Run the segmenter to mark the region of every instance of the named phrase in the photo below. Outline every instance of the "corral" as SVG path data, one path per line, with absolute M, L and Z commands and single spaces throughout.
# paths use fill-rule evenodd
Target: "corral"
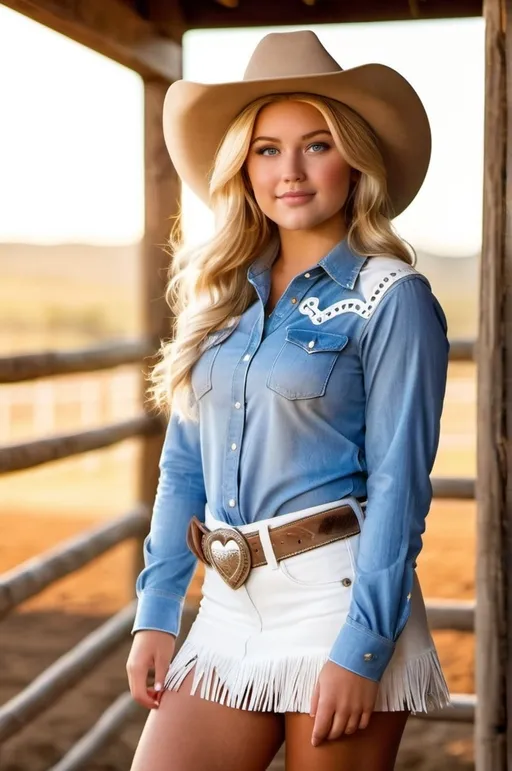
M 510 213 L 506 207 L 512 178 L 507 84 L 510 80 L 512 4 L 506 0 L 444 2 L 405 2 L 381 3 L 370 0 L 354 5 L 325 0 L 310 3 L 287 0 L 278 6 L 208 0 L 174 3 L 109 0 L 69 4 L 62 2 L 13 2 L 6 4 L 134 69 L 143 77 L 145 97 L 146 224 L 143 279 L 140 288 L 144 313 L 144 337 L 127 342 L 65 352 L 37 352 L 0 359 L 0 383 L 16 383 L 103 370 L 139 362 L 153 354 L 159 339 L 168 336 L 167 308 L 162 301 L 162 278 L 167 258 L 159 246 L 167 236 L 169 201 L 178 201 L 179 183 L 168 161 L 160 129 L 161 104 L 169 83 L 181 76 L 181 36 L 185 30 L 198 27 L 271 25 L 467 16 L 484 14 L 486 21 L 486 137 L 484 239 L 481 266 L 478 342 L 452 340 L 453 369 L 461 375 L 474 357 L 478 372 L 477 432 L 478 442 L 476 481 L 454 474 L 449 478 L 433 478 L 436 501 L 431 515 L 434 522 L 442 498 L 444 514 L 453 518 L 453 531 L 462 547 L 461 505 L 466 516 L 470 500 L 476 499 L 476 603 L 461 598 L 473 596 L 473 571 L 459 569 L 456 559 L 443 568 L 444 587 L 452 586 L 458 601 L 429 603 L 431 628 L 446 631 L 448 646 L 455 644 L 456 635 L 475 631 L 476 682 L 461 674 L 458 689 L 456 671 L 451 673 L 454 690 L 451 720 L 475 724 L 475 758 L 477 771 L 501 771 L 512 767 L 512 721 L 509 717 L 511 615 L 509 577 L 511 490 L 509 483 L 510 383 Z M 91 530 L 91 519 L 74 520 L 66 534 L 74 538 L 54 548 L 55 540 L 29 542 L 18 553 L 12 544 L 23 541 L 6 515 L 4 532 L 9 533 L 9 569 L 0 586 L 0 614 L 5 616 L 23 603 L 33 601 L 58 580 L 85 566 L 98 571 L 107 554 L 115 554 L 129 579 L 138 568 L 140 541 L 147 530 L 149 512 L 156 484 L 157 463 L 162 437 L 162 424 L 143 410 L 140 382 L 140 412 L 100 429 L 64 433 L 41 440 L 8 445 L 0 450 L 0 472 L 8 474 L 48 464 L 136 437 L 140 437 L 138 507 L 114 521 L 104 520 Z M 73 684 L 85 680 L 116 651 L 123 658 L 134 608 L 129 596 L 113 600 L 113 617 L 94 630 L 86 622 L 71 635 L 75 648 L 49 647 L 44 671 L 39 660 L 31 675 L 11 684 L 0 712 L 0 741 L 7 741 L 4 757 L 9 757 L 11 741 L 20 730 L 57 701 Z M 60 771 L 93 767 L 92 760 L 137 712 L 120 680 L 113 689 L 120 694 L 111 707 L 99 702 L 98 721 L 82 738 L 73 731 L 77 745 L 66 745 L 67 753 L 52 767 Z M 22 626 L 23 617 L 13 614 L 2 622 L 25 642 L 27 634 L 38 636 L 36 619 L 30 631 Z M 33 649 L 6 650 L 6 656 L 18 656 L 21 665 L 37 653 Z M 425 567 L 426 596 L 440 597 L 440 581 L 429 585 Z M 417 736 L 428 730 L 424 721 L 416 721 L 411 729 Z M 440 537 L 436 552 L 441 551 L 443 534 L 433 526 L 432 538 Z M 84 591 L 84 604 L 99 602 Z M 27 511 L 25 530 L 31 522 Z

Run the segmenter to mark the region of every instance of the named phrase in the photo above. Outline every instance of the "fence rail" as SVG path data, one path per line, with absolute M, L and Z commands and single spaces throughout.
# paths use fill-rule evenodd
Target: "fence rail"
M 469 361 L 476 360 L 477 350 L 477 340 L 456 339 L 450 342 L 450 348 L 449 357 L 451 361 Z
M 127 539 L 145 535 L 149 526 L 149 514 L 146 507 L 140 506 L 133 511 L 105 524 L 80 534 L 66 541 L 54 548 L 25 562 L 0 576 L 0 620 L 18 605 L 36 595 L 58 580 L 76 571 Z
M 99 371 L 129 364 L 140 363 L 143 358 L 153 355 L 157 348 L 154 342 L 149 339 L 140 338 L 132 340 L 111 341 L 100 346 L 60 351 L 56 350 L 18 355 L 7 357 L 0 357 L 0 384 L 22 382 L 55 376 Z
M 87 636 L 68 652 L 59 658 L 18 694 L 0 707 L 0 743 L 11 737 L 55 702 L 125 640 L 131 629 L 135 612 L 136 600 L 107 620 L 104 624 Z
M 92 372 L 140 362 L 143 358 L 153 356 L 157 351 L 158 343 L 147 338 L 130 340 L 112 341 L 99 346 L 61 351 L 56 350 L 18 355 L 7 357 L 0 357 L 0 384 L 24 382 L 53 376 Z M 470 361 L 475 357 L 476 341 L 459 339 L 450 342 L 450 361 Z
M 145 415 L 113 424 L 102 428 L 60 435 L 55 437 L 25 442 L 0 448 L 0 474 L 23 470 L 76 455 L 107 447 L 132 437 L 147 436 L 160 433 L 161 423 L 158 418 Z
M 126 723 L 133 716 L 143 709 L 133 699 L 130 693 L 126 692 L 118 697 L 105 711 L 93 727 L 76 742 L 65 756 L 55 765 L 51 767 L 48 771 L 80 771 L 87 768 L 101 749 L 105 747 L 110 739 L 116 736 Z

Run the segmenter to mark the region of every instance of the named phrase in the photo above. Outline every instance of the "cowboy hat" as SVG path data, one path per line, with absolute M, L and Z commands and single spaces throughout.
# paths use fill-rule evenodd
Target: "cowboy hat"
M 346 104 L 366 120 L 378 138 L 387 171 L 388 190 L 394 217 L 402 212 L 416 196 L 424 180 L 430 159 L 431 137 L 429 122 L 420 98 L 405 78 L 388 66 L 372 63 L 345 70 L 332 58 L 313 31 L 304 31 L 268 34 L 257 44 L 241 81 L 213 84 L 203 84 L 182 80 L 174 82 L 167 91 L 163 111 L 163 128 L 166 145 L 175 168 L 182 180 L 208 205 L 209 199 L 209 177 L 217 149 L 233 119 L 250 103 L 262 96 L 279 93 L 306 92 L 335 99 Z

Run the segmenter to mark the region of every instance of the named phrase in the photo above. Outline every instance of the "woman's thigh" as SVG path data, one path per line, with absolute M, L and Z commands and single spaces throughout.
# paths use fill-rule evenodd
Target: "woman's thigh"
M 284 716 L 238 709 L 200 698 L 197 691 L 194 695 L 190 695 L 193 671 L 186 677 L 178 691 L 164 691 L 158 708 L 151 710 L 141 735 L 130 771 L 217 771 L 265 771 L 284 740 Z
M 393 771 L 399 746 L 409 713 L 404 710 L 394 712 L 373 712 L 367 727 L 352 734 L 345 735 L 338 740 L 326 741 L 314 748 L 311 743 L 314 720 L 307 714 L 287 713 L 285 718 L 286 754 L 286 771 L 353 771 L 361 769 L 365 771 Z

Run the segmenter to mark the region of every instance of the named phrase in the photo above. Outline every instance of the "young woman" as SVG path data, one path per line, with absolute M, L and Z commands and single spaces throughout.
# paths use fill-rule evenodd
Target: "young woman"
M 150 532 L 144 543 L 145 566 L 137 580 L 138 607 L 127 668 L 132 697 L 151 710 L 132 764 L 132 771 L 263 771 L 286 738 L 286 771 L 391 771 L 408 714 L 446 706 L 450 697 L 427 622 L 424 603 L 415 570 L 432 493 L 429 478 L 437 449 L 448 356 L 446 319 L 425 277 L 413 267 L 411 253 L 389 221 L 412 201 L 424 180 L 430 156 L 430 125 L 416 92 L 396 71 L 372 63 L 343 72 L 311 31 L 267 35 L 256 47 L 242 82 L 208 85 L 179 81 L 170 87 L 164 107 L 164 128 L 168 150 L 181 178 L 209 204 L 215 215 L 215 235 L 206 245 L 188 250 L 176 243 L 168 296 L 176 316 L 176 333 L 153 372 L 153 396 L 170 411 Z M 184 599 L 198 559 L 206 563 L 201 605 L 191 630 L 173 659 Z M 155 668 L 155 687 L 147 686 L 148 670 Z

